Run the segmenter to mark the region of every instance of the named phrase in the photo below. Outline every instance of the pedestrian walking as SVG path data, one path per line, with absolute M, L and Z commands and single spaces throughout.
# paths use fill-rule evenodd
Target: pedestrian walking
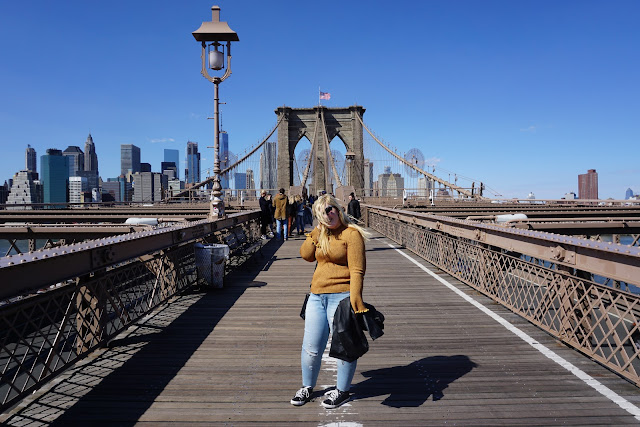
M 288 199 L 285 193 L 284 188 L 280 188 L 279 193 L 273 199 L 273 206 L 275 209 L 274 213 L 274 217 L 276 221 L 276 236 L 279 240 L 281 239 L 288 240 L 288 230 L 287 213 Z
M 359 201 L 356 199 L 355 195 L 352 191 L 349 196 L 349 201 L 347 210 L 349 215 L 357 220 L 359 220 L 361 216 L 360 205 Z

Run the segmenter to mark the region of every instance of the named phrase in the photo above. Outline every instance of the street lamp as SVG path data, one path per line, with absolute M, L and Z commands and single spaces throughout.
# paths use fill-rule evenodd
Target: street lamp
M 220 132 L 219 125 L 219 84 L 231 75 L 231 54 L 230 49 L 232 41 L 239 41 L 238 35 L 232 30 L 226 22 L 220 22 L 220 6 L 212 6 L 212 21 L 203 22 L 199 29 L 192 33 L 197 42 L 201 42 L 202 50 L 201 56 L 202 62 L 201 74 L 214 85 L 214 125 L 215 129 L 214 152 L 214 177 L 210 210 L 210 218 L 214 219 L 224 216 L 224 202 L 220 197 L 222 193 L 220 174 L 219 136 Z M 222 77 L 210 76 L 207 68 L 214 70 L 224 70 L 225 45 L 220 42 L 226 42 L 226 50 L 227 64 L 226 69 Z

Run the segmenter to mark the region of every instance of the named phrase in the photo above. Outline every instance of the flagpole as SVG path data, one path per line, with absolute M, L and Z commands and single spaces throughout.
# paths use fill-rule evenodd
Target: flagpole
M 319 101 L 318 105 L 321 106 L 320 90 L 320 85 L 318 88 L 318 93 Z

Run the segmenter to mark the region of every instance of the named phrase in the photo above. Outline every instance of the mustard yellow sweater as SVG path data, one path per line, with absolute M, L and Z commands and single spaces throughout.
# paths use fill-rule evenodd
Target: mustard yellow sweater
M 320 230 L 316 227 L 311 233 L 307 234 L 307 238 L 301 246 L 300 253 L 303 259 L 310 262 L 317 261 L 317 267 L 314 273 L 311 285 L 311 292 L 315 294 L 350 292 L 351 305 L 355 312 L 362 312 L 367 311 L 362 299 L 363 281 L 366 268 L 365 248 L 364 241 L 360 233 L 355 229 L 342 225 L 336 229 L 332 230 L 329 239 L 329 253 L 325 254 L 316 247 Z

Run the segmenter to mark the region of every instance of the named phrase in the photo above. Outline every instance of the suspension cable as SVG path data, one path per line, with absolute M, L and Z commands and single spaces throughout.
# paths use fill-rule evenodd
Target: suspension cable
M 355 115 L 365 129 L 378 144 L 393 156 L 406 165 L 427 177 L 455 191 L 468 197 L 483 199 L 486 198 L 479 195 L 475 195 L 465 189 L 440 178 L 425 171 L 408 161 L 391 150 L 376 137 L 364 123 L 359 114 Z
M 324 118 L 324 109 L 322 109 L 321 112 L 322 125 L 326 149 L 327 153 L 327 157 L 329 158 L 334 176 L 334 178 L 338 185 L 339 188 L 343 186 L 336 168 L 334 160 L 330 149 L 327 132 L 326 131 L 326 124 Z
M 314 132 L 311 141 L 311 150 L 305 169 L 301 186 L 305 189 L 311 166 L 311 162 L 314 157 L 315 149 L 315 141 L 317 133 L 318 120 L 318 116 L 316 115 L 314 128 Z
M 277 129 L 284 117 L 284 115 L 279 118 L 276 124 L 267 136 L 255 147 L 247 154 L 235 163 L 220 172 L 220 176 L 221 176 L 232 170 L 262 147 L 265 143 L 273 134 Z M 170 200 L 186 196 L 192 191 L 206 185 L 214 180 L 214 176 L 208 178 L 173 196 L 166 198 L 165 201 L 170 201 Z

